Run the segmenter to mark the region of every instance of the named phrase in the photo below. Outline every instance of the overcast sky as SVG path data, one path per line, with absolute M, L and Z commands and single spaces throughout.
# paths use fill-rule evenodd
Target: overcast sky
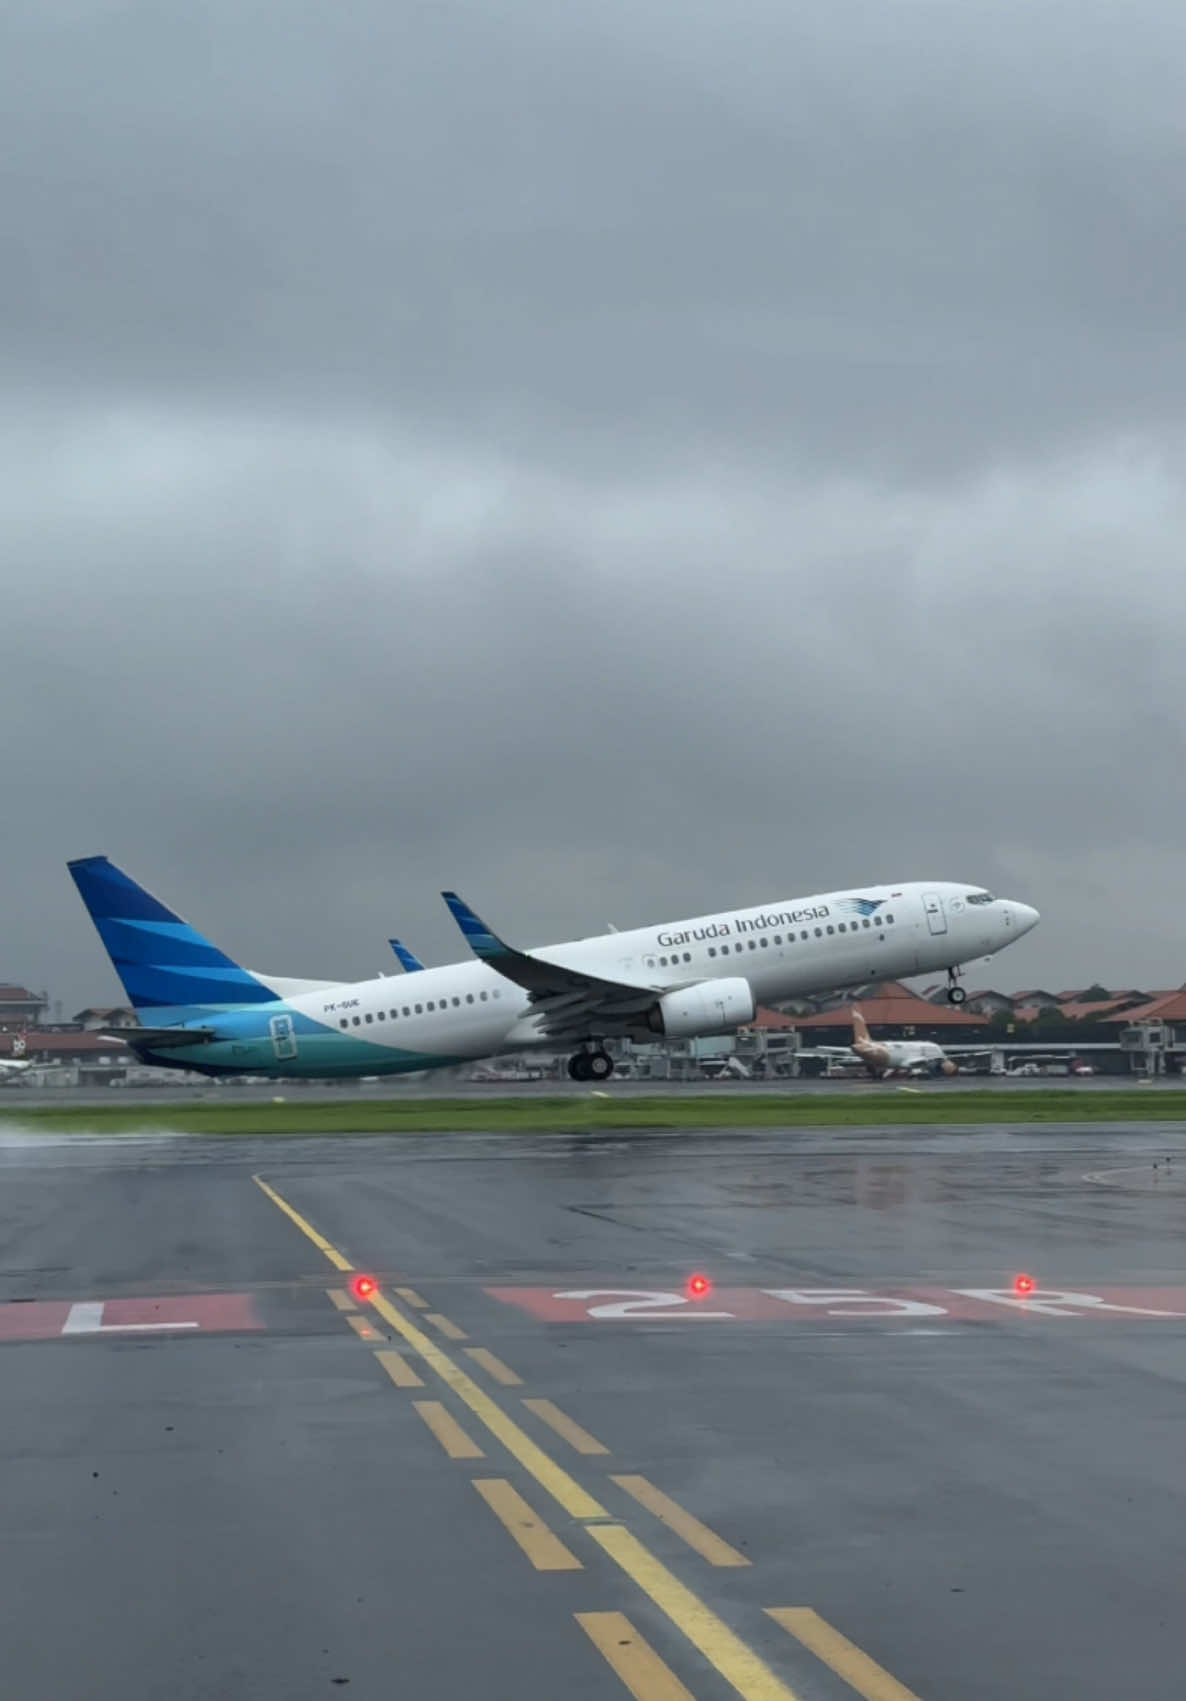
M 67 857 L 105 851 L 242 961 L 277 973 L 355 977 L 387 968 L 393 930 L 433 962 L 464 955 L 437 893 L 454 884 L 506 935 L 525 944 L 879 879 L 965 878 L 1039 905 L 1044 923 L 975 984 L 1173 986 L 1186 979 L 1186 482 L 1186 8 L 1177 0 L 598 0 L 144 0 L 10 0 L 0 19 L 0 702 L 4 836 L 0 971 L 76 1008 L 119 991 L 64 868 Z

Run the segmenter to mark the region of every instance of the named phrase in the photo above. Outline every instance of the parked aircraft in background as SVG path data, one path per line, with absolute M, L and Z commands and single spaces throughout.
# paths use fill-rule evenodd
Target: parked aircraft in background
M 145 1061 L 210 1074 L 353 1077 L 425 1070 L 533 1048 L 573 1046 L 568 1072 L 577 1080 L 605 1080 L 615 1066 L 603 1043 L 612 1036 L 688 1038 L 728 1033 L 753 1021 L 758 1004 L 842 985 L 947 969 L 952 1002 L 963 1002 L 959 965 L 1008 947 L 1038 923 L 1038 911 L 963 883 L 905 883 L 809 896 L 522 951 L 495 935 L 454 892 L 442 894 L 475 959 L 415 972 L 413 979 L 383 977 L 350 984 L 287 981 L 248 972 L 102 856 L 72 861 L 69 869 L 142 1026 L 119 1034 Z
M 992 1055 L 993 1047 L 960 1047 L 946 1050 L 935 1042 L 890 1039 L 878 1041 L 871 1037 L 861 1012 L 855 1007 L 851 1011 L 854 1036 L 850 1047 L 818 1047 L 798 1050 L 797 1057 L 859 1060 L 876 1079 L 898 1074 L 922 1073 L 951 1076 L 958 1073 L 959 1060 Z

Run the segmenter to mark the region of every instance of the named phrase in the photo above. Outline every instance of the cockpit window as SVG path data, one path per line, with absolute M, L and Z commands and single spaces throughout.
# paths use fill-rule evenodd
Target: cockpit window
M 967 902 L 971 905 L 982 905 L 991 903 L 995 901 L 993 896 L 990 892 L 984 891 L 969 893 L 967 896 Z

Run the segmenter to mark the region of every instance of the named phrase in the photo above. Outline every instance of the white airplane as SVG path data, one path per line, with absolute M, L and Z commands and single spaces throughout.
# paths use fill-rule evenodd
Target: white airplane
M 855 1006 L 851 1012 L 854 1037 L 850 1047 L 818 1047 L 798 1050 L 797 1056 L 858 1060 L 874 1078 L 921 1072 L 951 1076 L 958 1073 L 959 1059 L 990 1055 L 993 1047 L 962 1047 L 949 1051 L 932 1041 L 872 1040 L 861 1012 Z
M 947 969 L 951 1002 L 963 1002 L 959 966 L 1007 947 L 1038 924 L 1037 910 L 963 883 L 922 882 L 827 893 L 521 951 L 494 935 L 454 892 L 443 895 L 475 959 L 351 984 L 285 981 L 246 971 L 102 856 L 71 861 L 70 872 L 142 1025 L 118 1033 L 145 1061 L 215 1075 L 353 1077 L 426 1070 L 534 1048 L 572 1045 L 568 1071 L 574 1080 L 605 1080 L 615 1066 L 603 1043 L 609 1038 L 695 1037 L 730 1033 L 752 1021 L 760 1003 L 843 985 Z

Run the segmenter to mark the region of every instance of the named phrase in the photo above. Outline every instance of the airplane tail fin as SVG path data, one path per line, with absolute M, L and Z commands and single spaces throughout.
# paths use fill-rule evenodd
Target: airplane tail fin
M 868 1043 L 870 1038 L 866 1023 L 859 1009 L 854 1007 L 851 1012 L 854 1032 L 854 1040 L 858 1043 Z
M 275 1001 L 277 993 L 232 960 L 104 857 L 98 856 L 72 860 L 67 866 L 131 1003 L 142 1019 L 185 1021 L 219 1009 Z
M 391 938 L 388 942 L 406 974 L 423 971 L 424 965 L 398 938 Z

